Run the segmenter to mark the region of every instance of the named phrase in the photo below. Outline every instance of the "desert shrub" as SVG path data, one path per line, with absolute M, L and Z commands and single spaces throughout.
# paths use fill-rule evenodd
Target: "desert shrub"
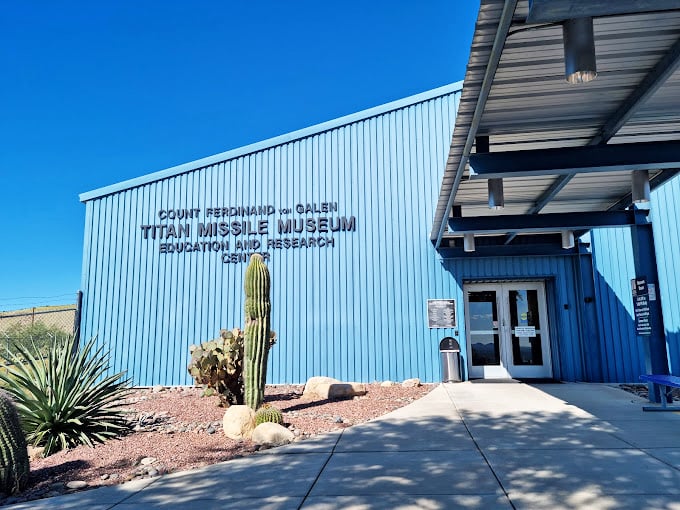
M 226 406 L 234 404 L 243 404 L 244 395 L 243 378 L 243 366 L 244 340 L 243 331 L 238 328 L 230 330 L 221 330 L 218 338 L 196 345 L 190 345 L 190 351 L 191 359 L 187 369 L 197 385 L 202 385 L 204 389 L 203 396 L 209 396 L 215 394 L 219 395 L 221 405 Z
M 129 392 L 129 383 L 123 372 L 107 376 L 110 355 L 103 352 L 103 347 L 95 348 L 94 338 L 79 348 L 72 336 L 67 341 L 50 346 L 45 356 L 37 350 L 15 345 L 8 358 L 14 364 L 8 367 L 6 373 L 0 373 L 0 380 L 5 381 L 7 390 L 14 398 L 27 441 L 36 446 L 45 446 L 44 454 L 49 455 L 59 450 L 83 444 L 91 446 L 117 436 L 128 428 L 121 401 Z
M 29 349 L 36 349 L 45 355 L 49 347 L 57 343 L 63 343 L 73 336 L 59 327 L 47 325 L 41 321 L 37 321 L 32 324 L 26 325 L 15 323 L 5 329 L 2 333 L 2 352 L 0 352 L 0 356 L 6 356 L 8 350 L 11 350 L 14 345 Z

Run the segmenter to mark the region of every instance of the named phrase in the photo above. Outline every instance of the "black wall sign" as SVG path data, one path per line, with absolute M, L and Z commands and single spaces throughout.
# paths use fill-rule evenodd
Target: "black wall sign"
M 645 277 L 639 277 L 631 280 L 632 293 L 636 328 L 637 335 L 642 336 L 650 336 L 652 332 L 650 320 L 649 295 L 649 288 Z
M 455 300 L 441 300 L 433 299 L 427 301 L 428 325 L 429 329 L 440 328 L 456 328 L 456 319 Z

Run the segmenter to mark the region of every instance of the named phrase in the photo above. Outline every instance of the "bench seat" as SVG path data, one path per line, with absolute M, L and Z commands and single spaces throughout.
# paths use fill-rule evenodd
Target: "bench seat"
M 643 411 L 680 411 L 680 407 L 674 406 L 668 406 L 666 402 L 672 402 L 672 397 L 670 393 L 672 387 L 680 388 L 680 377 L 671 375 L 655 374 L 644 374 L 639 376 L 641 381 L 655 384 L 661 387 L 661 406 L 647 406 L 643 407 Z

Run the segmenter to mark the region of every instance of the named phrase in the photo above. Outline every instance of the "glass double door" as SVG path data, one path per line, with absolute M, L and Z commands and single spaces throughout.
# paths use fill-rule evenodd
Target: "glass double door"
M 469 378 L 552 378 L 549 332 L 545 296 L 544 282 L 509 282 L 507 283 L 469 284 L 464 287 L 465 297 L 465 309 Z

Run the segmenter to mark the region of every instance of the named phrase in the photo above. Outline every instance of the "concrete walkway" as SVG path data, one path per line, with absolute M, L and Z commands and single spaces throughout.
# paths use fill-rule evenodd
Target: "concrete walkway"
M 591 384 L 549 384 L 532 386 L 514 382 L 470 382 L 442 385 L 423 398 L 380 419 L 333 434 L 196 470 L 7 507 L 13 509 L 196 509 L 409 509 L 498 508 L 559 509 L 680 509 L 680 413 L 642 413 L 643 400 L 612 386 Z

